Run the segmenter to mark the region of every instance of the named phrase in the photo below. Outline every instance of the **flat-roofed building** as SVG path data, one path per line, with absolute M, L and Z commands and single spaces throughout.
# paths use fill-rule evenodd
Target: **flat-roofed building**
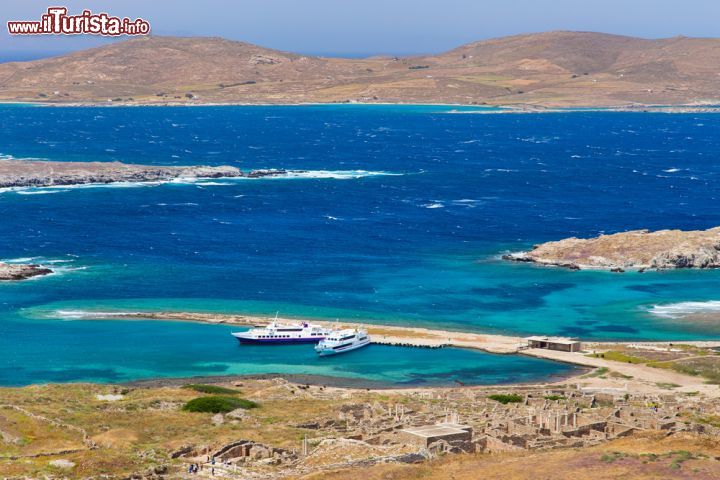
M 471 442 L 472 438 L 473 430 L 471 426 L 449 423 L 442 423 L 442 424 L 419 426 L 421 427 L 410 427 L 400 431 L 401 438 L 406 442 L 423 448 L 427 448 L 432 444 L 441 440 L 450 444 L 458 442 Z
M 570 352 L 577 352 L 582 349 L 582 345 L 580 341 L 572 338 L 540 336 L 532 336 L 526 338 L 529 348 L 537 348 L 561 351 Z

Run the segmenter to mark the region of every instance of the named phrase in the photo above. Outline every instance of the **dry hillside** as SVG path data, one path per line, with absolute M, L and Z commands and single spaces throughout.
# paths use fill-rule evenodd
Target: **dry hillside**
M 720 95 L 720 39 L 675 38 L 651 40 L 589 32 L 548 32 L 476 42 L 439 55 L 400 58 L 378 57 L 363 59 L 322 58 L 277 51 L 245 43 L 213 38 L 142 37 L 50 59 L 0 64 L 0 100 L 15 101 L 134 103 L 284 103 L 307 102 L 407 102 L 555 106 L 618 106 L 636 103 L 665 105 L 717 103 Z

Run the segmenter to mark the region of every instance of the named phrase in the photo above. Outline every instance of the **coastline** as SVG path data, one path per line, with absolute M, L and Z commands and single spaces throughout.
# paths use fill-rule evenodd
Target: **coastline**
M 52 269 L 39 264 L 31 263 L 14 263 L 16 264 L 0 262 L 0 282 L 12 282 L 26 280 L 33 278 L 45 276 L 55 273 Z
M 710 104 L 680 104 L 676 105 L 646 104 L 611 105 L 580 105 L 576 106 L 521 104 L 494 104 L 480 105 L 453 103 L 378 102 L 299 102 L 277 103 L 261 102 L 257 103 L 241 102 L 170 102 L 163 103 L 153 102 L 144 103 L 130 102 L 49 102 L 7 101 L 0 101 L 0 105 L 39 107 L 85 107 L 92 108 L 105 107 L 109 108 L 116 107 L 331 107 L 348 106 L 421 107 L 466 108 L 466 111 L 442 112 L 449 114 L 512 114 L 610 112 L 685 114 L 690 113 L 720 113 L 720 105 Z
M 241 170 L 237 167 L 228 165 L 214 166 L 197 165 L 181 166 L 156 166 L 117 162 L 71 162 L 25 159 L 0 159 L 0 193 L 27 189 L 85 187 L 95 187 L 121 184 L 128 185 L 157 185 L 173 183 L 199 182 L 216 180 L 249 179 L 259 179 L 271 177 L 300 176 L 313 173 L 305 170 L 267 169 Z
M 572 270 L 606 270 L 616 273 L 622 273 L 629 269 L 640 273 L 649 270 L 688 269 L 713 269 L 720 268 L 720 256 L 717 249 L 720 244 L 720 226 L 703 230 L 690 230 L 668 229 L 651 231 L 647 229 L 625 231 L 588 238 L 571 237 L 534 245 L 530 251 L 510 253 L 501 256 L 503 260 L 547 266 L 563 267 Z
M 309 322 L 331 328 L 337 327 L 350 328 L 365 328 L 373 338 L 373 343 L 384 345 L 411 346 L 422 348 L 434 348 L 451 347 L 475 349 L 494 354 L 513 354 L 518 352 L 522 338 L 517 336 L 466 332 L 458 331 L 357 322 L 338 322 L 302 317 L 279 317 L 279 322 Z M 109 311 L 102 312 L 84 311 L 60 311 L 66 319 L 83 320 L 141 320 L 182 321 L 212 324 L 221 324 L 244 327 L 269 324 L 270 318 L 254 315 L 193 312 Z
M 323 375 L 283 373 L 213 375 L 185 377 L 161 377 L 121 382 L 117 385 L 139 388 L 151 388 L 180 387 L 189 384 L 225 385 L 244 381 L 281 379 L 287 382 L 300 386 L 314 386 L 333 389 L 396 392 L 421 391 L 456 388 L 473 389 L 487 389 L 502 388 L 511 389 L 515 387 L 542 386 L 562 384 L 587 374 L 593 368 L 581 366 L 577 366 L 566 374 L 552 374 L 543 381 L 512 382 L 491 384 L 465 384 L 454 382 L 433 385 L 392 383 L 361 378 Z
M 477 350 L 492 354 L 521 355 L 573 365 L 586 369 L 561 380 L 541 383 L 547 385 L 570 381 L 584 384 L 587 388 L 627 390 L 658 394 L 666 390 L 662 385 L 672 383 L 676 392 L 685 393 L 701 392 L 709 397 L 720 398 L 720 389 L 715 385 L 709 384 L 701 377 L 636 363 L 624 363 L 606 359 L 601 356 L 591 356 L 590 352 L 611 350 L 620 345 L 640 344 L 648 348 L 670 350 L 673 345 L 686 345 L 693 348 L 720 348 L 720 340 L 643 342 L 583 342 L 583 350 L 579 352 L 567 352 L 522 346 L 520 337 L 435 330 L 424 328 L 343 322 L 339 325 L 345 328 L 365 328 L 373 338 L 373 343 L 379 344 L 423 348 L 440 348 L 447 347 Z M 270 319 L 257 316 L 183 312 L 85 312 L 75 312 L 73 319 L 92 320 L 150 320 L 183 321 L 244 327 L 269 323 Z M 614 372 L 613 376 L 597 375 L 586 375 L 587 369 Z M 302 319 L 325 326 L 339 326 L 334 322 Z M 412 389 L 440 388 L 429 386 L 406 386 Z M 280 321 L 299 321 L 300 319 L 279 318 Z M 523 383 L 509 383 L 502 386 L 520 385 Z

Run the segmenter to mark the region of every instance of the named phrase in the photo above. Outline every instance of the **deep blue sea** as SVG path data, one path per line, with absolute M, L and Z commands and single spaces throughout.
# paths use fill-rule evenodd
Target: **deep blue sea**
M 0 385 L 55 381 L 120 381 L 148 377 L 238 373 L 287 372 L 356 377 L 393 383 L 495 383 L 567 372 L 568 366 L 522 358 L 493 356 L 459 350 L 434 351 L 373 347 L 326 361 L 296 347 L 265 349 L 238 347 L 225 327 L 180 323 L 76 320 L 71 312 L 109 309 L 214 311 L 369 321 L 512 334 L 552 334 L 622 340 L 718 338 L 720 325 L 686 321 L 688 312 L 720 310 L 720 271 L 690 271 L 633 273 L 577 272 L 502 262 L 498 256 L 549 240 L 644 228 L 707 228 L 720 225 L 720 115 L 590 112 L 522 114 L 450 112 L 451 107 L 342 105 L 289 107 L 72 107 L 0 106 L 0 154 L 8 158 L 141 163 L 164 165 L 235 165 L 244 169 L 279 168 L 308 170 L 295 178 L 219 180 L 153 185 L 134 184 L 96 187 L 31 189 L 0 192 L 0 259 L 53 264 L 57 275 L 0 286 Z

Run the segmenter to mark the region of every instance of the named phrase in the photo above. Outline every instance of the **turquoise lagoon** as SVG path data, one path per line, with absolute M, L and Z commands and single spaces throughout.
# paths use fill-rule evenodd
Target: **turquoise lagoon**
M 717 338 L 720 325 L 689 322 L 691 312 L 718 310 L 720 271 L 691 271 L 635 273 L 577 272 L 502 262 L 500 254 L 530 248 L 534 243 L 572 236 L 588 236 L 640 228 L 707 228 L 718 225 L 720 118 L 714 115 L 599 112 L 461 115 L 447 114 L 453 107 L 385 106 L 74 108 L 0 106 L 0 152 L 4 157 L 133 162 L 158 165 L 229 164 L 247 168 L 287 168 L 307 171 L 293 178 L 206 181 L 151 185 L 32 189 L 0 192 L 0 259 L 54 264 L 57 275 L 0 286 L 0 384 L 22 384 L 55 381 L 123 381 L 153 377 L 278 372 L 361 378 L 391 384 L 497 383 L 538 379 L 567 372 L 568 366 L 529 359 L 450 349 L 437 351 L 374 347 L 326 362 L 299 348 L 256 349 L 237 346 L 226 327 L 172 322 L 79 320 L 67 312 L 113 309 L 235 312 L 351 320 L 519 335 L 552 334 L 607 340 L 683 340 Z

